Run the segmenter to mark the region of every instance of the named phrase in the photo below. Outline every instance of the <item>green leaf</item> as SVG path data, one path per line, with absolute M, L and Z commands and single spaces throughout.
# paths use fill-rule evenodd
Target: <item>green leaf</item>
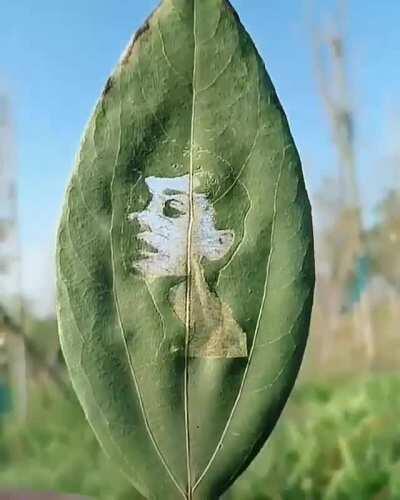
M 58 235 L 58 312 L 62 346 L 76 391 L 90 423 L 107 454 L 122 468 L 135 487 L 147 498 L 214 499 L 221 495 L 249 464 L 272 431 L 293 386 L 305 348 L 313 296 L 314 272 L 311 212 L 297 152 L 281 105 L 254 45 L 228 0 L 165 0 L 132 41 L 105 88 L 86 131 L 68 191 Z

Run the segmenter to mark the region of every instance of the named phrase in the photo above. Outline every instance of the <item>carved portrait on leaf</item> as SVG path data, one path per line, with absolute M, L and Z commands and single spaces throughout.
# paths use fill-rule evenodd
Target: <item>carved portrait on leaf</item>
M 216 293 L 209 288 L 203 268 L 203 260 L 218 261 L 224 258 L 233 247 L 235 235 L 230 229 L 217 229 L 215 221 L 215 210 L 206 195 L 200 191 L 198 180 L 194 177 L 193 207 L 190 215 L 189 174 L 174 178 L 147 177 L 145 181 L 150 194 L 150 200 L 143 211 L 130 213 L 128 219 L 140 225 L 137 237 L 141 243 L 141 252 L 132 265 L 143 278 L 149 281 L 174 276 L 183 278 L 179 284 L 171 288 L 168 299 L 176 315 L 184 323 L 188 320 L 190 324 L 189 357 L 214 358 L 239 358 L 247 356 L 247 342 L 246 335 L 234 318 L 230 307 L 222 302 Z M 189 308 L 187 308 L 187 292 L 188 280 L 190 280 L 191 296 Z M 187 243 L 190 218 L 192 225 L 190 251 Z M 190 277 L 187 271 L 190 257 Z

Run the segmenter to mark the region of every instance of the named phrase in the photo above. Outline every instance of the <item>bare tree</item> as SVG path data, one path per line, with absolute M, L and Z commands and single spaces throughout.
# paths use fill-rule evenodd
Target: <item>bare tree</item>
M 339 312 L 339 307 L 344 301 L 346 284 L 353 278 L 359 261 L 366 256 L 365 233 L 363 226 L 361 198 L 357 176 L 357 158 L 355 141 L 356 125 L 355 113 L 351 98 L 348 70 L 348 56 L 345 29 L 348 5 L 346 0 L 338 0 L 336 13 L 332 26 L 324 30 L 312 23 L 312 31 L 316 76 L 323 101 L 338 159 L 339 196 L 337 200 L 336 212 L 337 218 L 331 228 L 336 240 L 330 242 L 331 250 L 335 249 L 330 268 L 330 284 L 332 300 L 330 314 L 337 316 Z M 364 291 L 354 311 L 355 332 L 364 345 L 368 361 L 372 362 L 375 355 L 375 346 L 368 294 Z
M 15 412 L 19 418 L 24 418 L 27 411 L 26 354 L 37 369 L 46 373 L 49 380 L 53 381 L 64 395 L 71 398 L 71 391 L 57 367 L 49 364 L 34 342 L 26 333 L 25 307 L 22 296 L 21 271 L 21 256 L 19 236 L 18 206 L 15 161 L 13 154 L 13 133 L 8 98 L 0 93 L 0 336 L 3 344 L 0 348 L 6 351 L 5 361 L 14 397 Z
M 0 271 L 1 275 L 0 294 L 0 299 L 4 306 L 8 308 L 19 323 L 23 323 L 23 312 L 21 292 L 20 246 L 18 222 L 18 206 L 16 176 L 13 142 L 13 131 L 9 101 L 6 96 L 0 94 Z M 6 335 L 8 352 L 8 368 L 10 381 L 13 388 L 14 409 L 17 416 L 23 420 L 27 411 L 27 396 L 25 346 L 22 337 L 11 337 Z

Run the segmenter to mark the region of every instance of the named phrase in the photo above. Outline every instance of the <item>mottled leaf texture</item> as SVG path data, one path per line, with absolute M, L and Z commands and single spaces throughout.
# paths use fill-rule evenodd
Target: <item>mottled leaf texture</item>
M 165 0 L 135 36 L 107 84 L 86 131 L 68 191 L 58 235 L 58 308 L 61 342 L 75 389 L 88 419 L 105 451 L 144 496 L 156 499 L 217 499 L 249 464 L 271 432 L 292 389 L 305 348 L 313 297 L 314 269 L 311 212 L 297 152 L 285 116 L 262 61 L 228 0 Z

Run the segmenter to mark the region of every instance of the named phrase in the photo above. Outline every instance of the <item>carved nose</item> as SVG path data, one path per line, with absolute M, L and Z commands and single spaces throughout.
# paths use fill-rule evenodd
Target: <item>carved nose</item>
M 144 221 L 142 216 L 137 214 L 138 213 L 132 213 L 128 215 L 128 221 L 131 222 L 137 222 L 139 225 L 139 232 L 151 232 L 151 228 L 149 224 Z
M 138 220 L 140 228 L 140 232 L 151 232 L 151 226 L 145 222 L 139 219 Z

